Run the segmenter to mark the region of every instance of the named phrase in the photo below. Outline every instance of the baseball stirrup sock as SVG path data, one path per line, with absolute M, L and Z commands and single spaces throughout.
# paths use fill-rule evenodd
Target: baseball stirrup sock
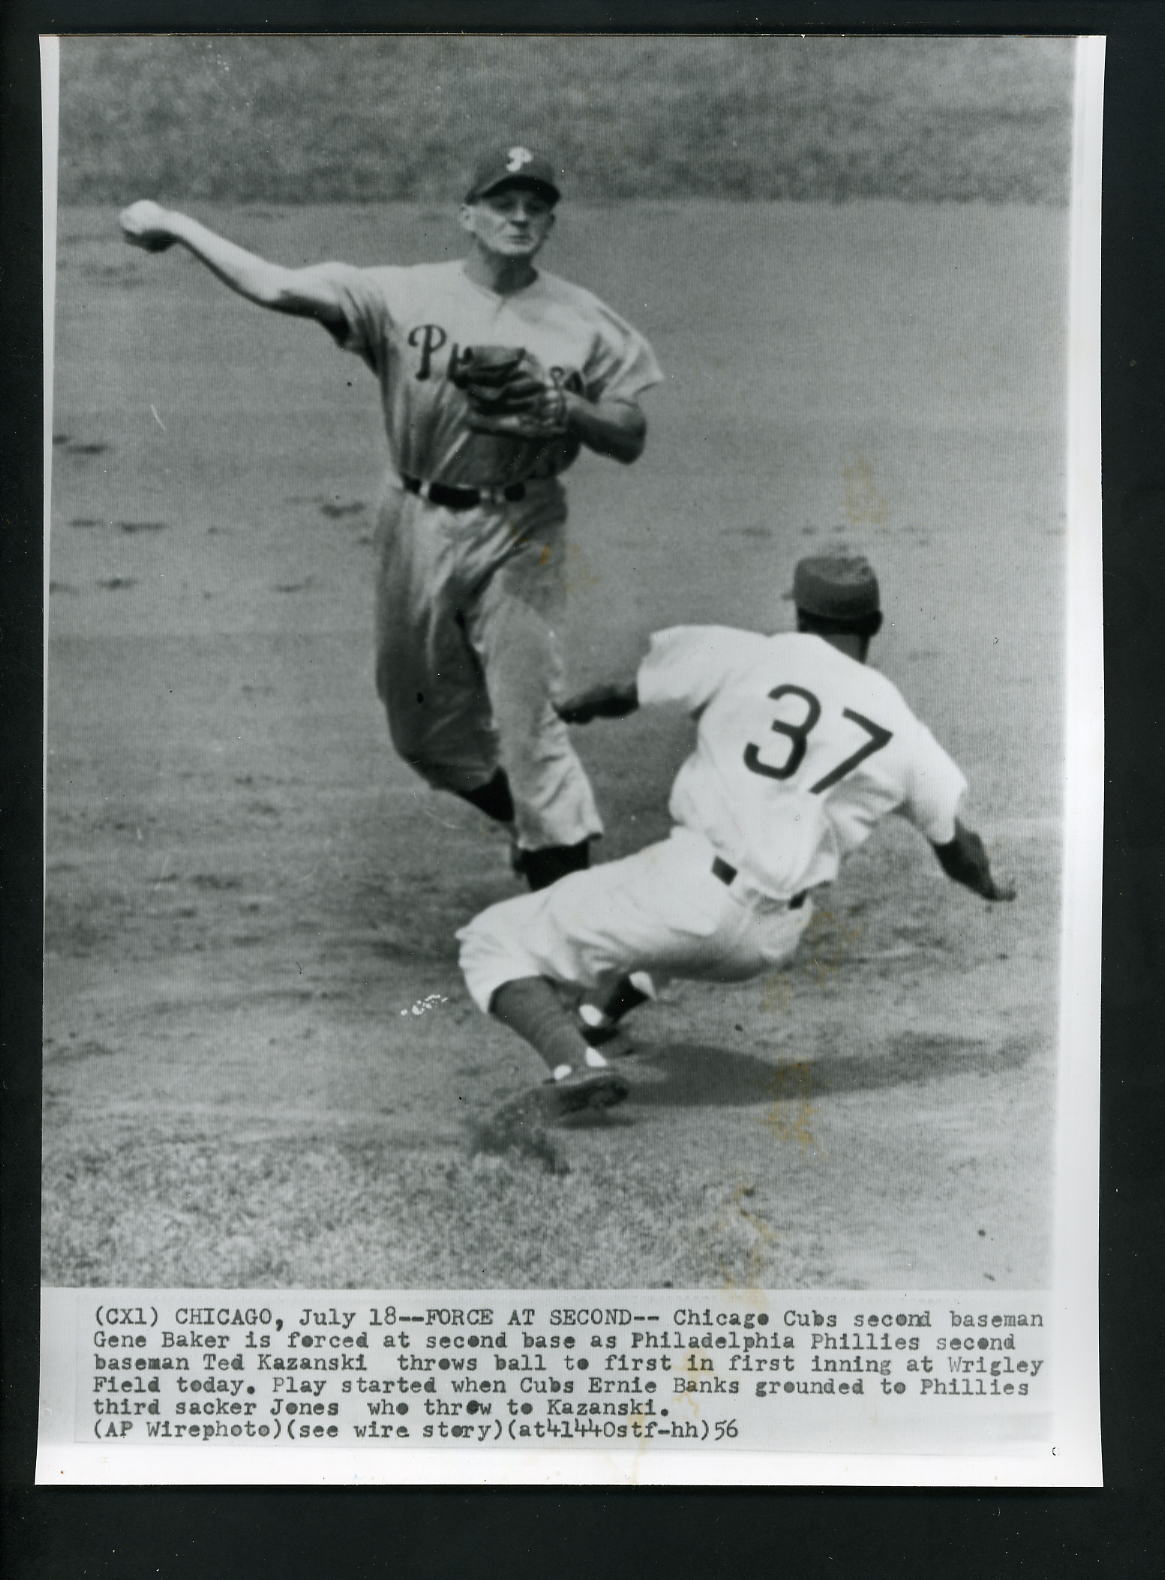
M 520 853 L 521 869 L 531 890 L 536 891 L 548 887 L 563 876 L 589 868 L 590 843 L 589 839 L 568 846 L 551 846 L 536 850 L 525 850 Z
M 498 769 L 489 781 L 473 790 L 457 792 L 461 797 L 493 820 L 500 823 L 513 823 L 515 812 L 509 783 L 504 769 Z
M 639 990 L 630 976 L 622 976 L 607 988 L 589 996 L 580 1006 L 579 1014 L 587 1024 L 597 1028 L 611 1027 L 630 1011 L 648 1001 L 648 995 Z
M 530 977 L 504 983 L 495 993 L 490 1005 L 490 1014 L 513 1030 L 535 1049 L 557 1078 L 564 1065 L 568 1071 L 596 1063 L 588 1055 L 593 1053 L 563 1007 L 550 982 L 543 978 Z

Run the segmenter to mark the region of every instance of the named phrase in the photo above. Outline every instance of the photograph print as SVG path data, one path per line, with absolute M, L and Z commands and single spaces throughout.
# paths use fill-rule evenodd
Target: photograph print
M 91 36 L 60 39 L 51 430 L 44 1036 L 43 1284 L 56 1288 L 1036 1290 L 1053 1281 L 1056 1117 L 1067 1099 L 1062 1018 L 1065 844 L 1070 224 L 1077 40 L 1051 37 L 671 37 Z

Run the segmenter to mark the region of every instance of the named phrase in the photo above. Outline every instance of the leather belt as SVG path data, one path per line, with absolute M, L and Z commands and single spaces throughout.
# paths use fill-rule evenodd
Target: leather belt
M 731 886 L 738 875 L 738 870 L 718 855 L 713 858 L 711 869 L 714 876 L 726 886 Z M 794 895 L 787 903 L 789 910 L 795 910 L 801 908 L 808 894 L 807 890 Z
M 406 490 L 423 498 L 432 503 L 455 511 L 472 509 L 483 503 L 517 502 L 526 496 L 526 484 L 520 483 L 480 490 L 449 485 L 438 482 L 427 482 L 406 474 L 402 474 L 402 481 Z

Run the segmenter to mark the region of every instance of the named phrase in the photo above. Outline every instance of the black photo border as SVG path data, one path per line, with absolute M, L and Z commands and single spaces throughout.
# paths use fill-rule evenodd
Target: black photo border
M 0 928 L 3 1184 L 2 1466 L 4 1499 L 0 1559 L 18 1580 L 139 1576 L 588 1574 L 741 1575 L 775 1569 L 794 1575 L 1151 1575 L 1163 1559 L 1158 1344 L 1162 1303 L 1160 1258 L 1165 1003 L 1164 840 L 1159 812 L 1165 780 L 1165 671 L 1154 613 L 1165 598 L 1165 360 L 1157 286 L 1165 256 L 1164 8 L 1148 0 L 994 0 L 893 3 L 632 0 L 619 8 L 586 0 L 368 3 L 364 0 L 200 3 L 196 0 L 9 0 L 0 17 L 0 209 L 3 241 L 0 562 L 0 636 L 5 718 L 0 765 Z M 1101 1243 L 1101 1346 L 1105 1489 L 1097 1491 L 570 1490 L 59 1489 L 33 1487 L 38 1393 L 40 1025 L 43 641 L 40 128 L 38 34 L 110 32 L 382 31 L 1008 33 L 1106 35 L 1102 270 L 1106 746 Z

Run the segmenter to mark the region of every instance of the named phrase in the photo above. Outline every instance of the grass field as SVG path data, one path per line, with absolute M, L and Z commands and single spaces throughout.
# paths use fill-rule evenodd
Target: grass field
M 649 452 L 631 471 L 585 456 L 572 475 L 571 674 L 580 684 L 634 661 L 647 631 L 676 620 L 786 626 L 791 565 L 804 550 L 846 541 L 867 549 L 881 571 L 889 625 L 874 655 L 969 774 L 974 820 L 1021 885 L 1015 906 L 991 909 L 945 881 L 923 845 L 902 826 L 880 829 L 825 902 L 794 968 L 741 989 L 684 986 L 641 1018 L 657 1055 L 633 1075 L 633 1099 L 601 1126 L 560 1130 L 544 1155 L 474 1153 L 475 1125 L 538 1068 L 519 1042 L 472 1010 L 455 967 L 454 928 L 513 885 L 504 842 L 459 802 L 427 792 L 392 756 L 372 688 L 370 643 L 371 502 L 383 462 L 375 384 L 316 329 L 248 309 L 181 255 L 148 258 L 121 245 L 108 209 L 67 207 L 60 214 L 51 564 L 43 1270 L 46 1283 L 215 1287 L 1033 1287 L 1048 1277 L 1061 792 L 1063 212 L 1019 205 L 661 203 L 566 211 L 547 265 L 591 285 L 648 332 L 670 377 L 651 398 Z M 289 264 L 338 253 L 358 263 L 442 256 L 457 241 L 443 207 L 200 208 L 200 217 Z M 578 734 L 609 825 L 603 855 L 619 855 L 663 830 L 666 790 L 687 739 L 682 721 L 645 715 Z
M 571 200 L 650 198 L 989 200 L 1063 204 L 1067 196 L 1073 42 L 1066 38 L 979 37 L 377 36 L 219 36 L 74 37 L 62 41 L 61 192 L 67 202 L 125 203 L 127 191 L 167 202 L 202 200 L 245 202 L 441 201 L 458 192 L 481 145 L 526 142 L 554 150 Z

